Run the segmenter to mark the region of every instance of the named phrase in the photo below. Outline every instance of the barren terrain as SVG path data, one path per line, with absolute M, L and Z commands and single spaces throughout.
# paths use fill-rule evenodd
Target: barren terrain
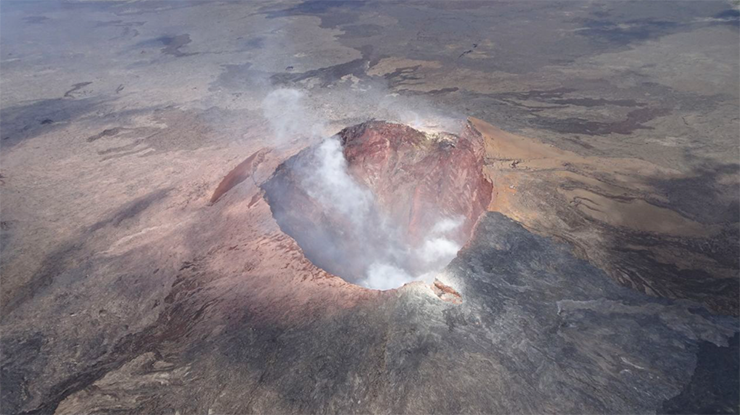
M 163 413 L 738 413 L 740 193 L 738 4 L 724 1 L 550 2 L 435 1 L 378 3 L 357 1 L 253 2 L 210 1 L 0 2 L 0 333 L 1 339 L 0 414 Z M 414 210 L 415 202 L 439 196 L 438 205 L 464 217 L 457 255 L 429 281 L 416 281 L 391 290 L 374 290 L 317 266 L 319 261 L 281 221 L 269 190 L 293 160 L 341 131 L 343 153 L 355 178 L 382 197 L 411 236 L 435 224 Z M 393 147 L 400 136 L 412 138 L 404 154 Z M 394 134 L 359 134 L 380 124 Z

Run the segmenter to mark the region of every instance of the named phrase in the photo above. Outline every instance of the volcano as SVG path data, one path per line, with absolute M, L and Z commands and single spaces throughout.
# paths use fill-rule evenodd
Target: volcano
M 736 309 L 733 288 L 715 294 L 658 266 L 647 267 L 635 253 L 613 248 L 643 245 L 642 255 L 669 251 L 686 258 L 681 240 L 721 247 L 721 239 L 684 218 L 669 215 L 646 200 L 627 200 L 618 189 L 650 186 L 647 180 L 667 173 L 636 160 L 583 157 L 471 118 L 457 134 L 421 132 L 404 125 L 375 121 L 353 126 L 295 153 L 251 146 L 242 160 L 229 152 L 229 164 L 205 160 L 215 166 L 206 182 L 191 182 L 172 200 L 154 194 L 125 205 L 73 251 L 61 251 L 47 271 L 66 270 L 46 289 L 10 304 L 9 322 L 4 327 L 4 350 L 8 350 L 4 368 L 7 413 L 161 413 L 165 407 L 184 413 L 670 413 L 687 407 L 694 413 L 725 412 L 737 406 L 737 318 L 708 311 Z M 78 347 L 86 353 L 76 366 L 59 373 L 36 349 L 62 362 L 77 360 Z M 84 300 L 86 320 L 65 300 L 72 294 Z M 697 396 L 706 397 L 712 406 L 685 403 Z M 729 282 L 718 271 L 709 289 Z M 633 169 L 652 174 L 647 178 L 628 176 Z M 90 262 L 82 268 L 58 257 Z M 659 234 L 668 220 L 673 234 Z
M 739 4 L 735 1 L 561 1 L 546 8 L 522 1 L 0 1 L 0 364 L 0 415 L 243 414 L 740 414 L 740 125 Z
M 404 125 L 378 121 L 371 121 L 344 129 L 335 136 L 302 151 L 278 167 L 273 177 L 262 186 L 274 217 L 282 230 L 296 240 L 308 259 L 317 266 L 348 281 L 371 288 L 386 289 L 393 288 L 415 279 L 433 279 L 434 273 L 445 267 L 470 237 L 477 222 L 491 200 L 492 186 L 483 173 L 484 142 L 471 128 L 465 128 L 460 136 L 448 133 L 426 133 Z

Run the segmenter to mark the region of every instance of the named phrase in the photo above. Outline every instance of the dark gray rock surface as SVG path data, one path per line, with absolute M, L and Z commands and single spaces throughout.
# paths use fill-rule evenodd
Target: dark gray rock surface
M 69 390 L 52 389 L 46 400 L 66 396 L 59 413 L 106 413 L 122 409 L 134 413 L 204 413 L 210 409 L 215 413 L 365 413 L 650 413 L 661 410 L 678 413 L 687 408 L 717 408 L 730 411 L 737 406 L 737 389 L 726 388 L 711 396 L 716 386 L 731 382 L 738 369 L 737 319 L 710 314 L 691 303 L 652 298 L 617 285 L 598 269 L 575 257 L 567 248 L 547 238 L 534 235 L 501 214 L 491 212 L 481 219 L 473 239 L 440 277 L 457 288 L 463 297 L 462 306 L 441 302 L 424 284 L 409 285 L 391 297 L 299 324 L 265 326 L 248 314 L 219 332 L 201 338 L 189 334 L 215 321 L 194 319 L 194 327 L 174 337 L 159 337 L 151 333 L 176 322 L 162 320 L 116 346 L 120 359 L 92 367 L 64 385 Z M 35 356 L 44 340 L 38 335 L 19 344 L 5 337 L 3 350 L 15 358 L 4 366 L 4 391 L 11 396 L 21 396 L 19 386 L 32 368 L 45 363 Z M 13 400 L 5 400 L 6 413 L 19 411 Z M 697 406 L 700 396 L 709 396 L 710 406 Z M 52 412 L 53 404 L 38 412 Z

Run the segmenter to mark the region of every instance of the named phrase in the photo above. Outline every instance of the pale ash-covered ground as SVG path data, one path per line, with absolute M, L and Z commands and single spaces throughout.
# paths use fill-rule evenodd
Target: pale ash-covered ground
M 737 412 L 738 216 L 738 9 L 728 2 L 436 2 L 400 3 L 322 2 L 249 4 L 225 2 L 36 3 L 11 1 L 0 4 L 0 175 L 2 287 L 2 413 L 51 413 L 444 412 Z M 208 201 L 223 175 L 255 151 L 278 144 L 263 111 L 263 97 L 279 87 L 304 91 L 306 111 L 285 111 L 285 121 L 329 134 L 370 118 L 447 127 L 470 115 L 516 135 L 477 125 L 488 138 L 486 169 L 494 185 L 494 199 L 472 242 L 447 269 L 444 278 L 464 296 L 460 306 L 442 302 L 424 285 L 381 294 L 360 289 L 316 269 L 275 223 L 258 187 L 284 159 L 317 140 L 287 138 L 247 179 L 212 206 Z

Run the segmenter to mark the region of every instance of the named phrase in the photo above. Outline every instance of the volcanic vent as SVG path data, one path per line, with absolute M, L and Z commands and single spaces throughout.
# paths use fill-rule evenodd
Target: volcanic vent
M 404 125 L 377 121 L 371 121 L 348 128 L 315 146 L 305 149 L 279 166 L 272 177 L 262 186 L 274 217 L 283 231 L 294 238 L 314 264 L 347 281 L 375 289 L 392 289 L 416 279 L 433 280 L 435 272 L 446 266 L 471 235 L 478 218 L 485 210 L 491 198 L 492 186 L 484 177 L 482 169 L 484 151 L 481 136 L 470 127 L 465 128 L 460 136 L 447 133 L 428 134 Z

